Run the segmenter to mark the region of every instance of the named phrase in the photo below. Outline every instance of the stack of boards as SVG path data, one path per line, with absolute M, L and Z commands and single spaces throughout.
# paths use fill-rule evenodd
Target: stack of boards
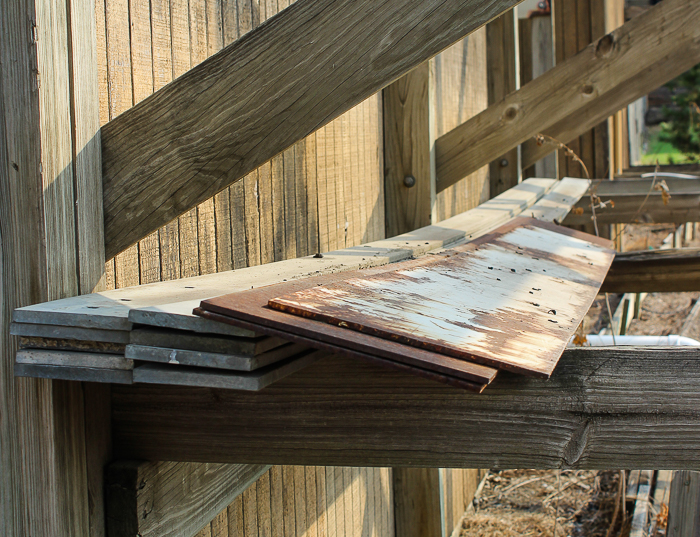
M 319 353 L 305 346 L 251 331 L 204 320 L 191 314 L 194 303 L 186 302 L 130 310 L 126 318 L 119 305 L 101 304 L 99 295 L 88 295 L 94 298 L 79 297 L 64 300 L 65 307 L 52 303 L 15 310 L 10 333 L 19 336 L 20 348 L 16 355 L 15 375 L 125 384 L 148 383 L 209 387 L 257 391 L 305 367 L 317 359 Z M 92 308 L 97 315 L 84 315 Z
M 315 277 L 236 293 L 202 301 L 194 312 L 204 319 L 257 332 L 326 351 L 372 361 L 479 393 L 494 379 L 499 369 L 547 379 L 596 296 L 614 257 L 610 241 L 530 218 L 518 218 L 463 246 L 385 267 Z

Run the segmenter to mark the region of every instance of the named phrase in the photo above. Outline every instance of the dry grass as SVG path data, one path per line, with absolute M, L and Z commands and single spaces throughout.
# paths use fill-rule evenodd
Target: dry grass
M 615 471 L 562 471 L 557 483 L 557 471 L 525 470 L 507 470 L 490 475 L 477 501 L 477 512 L 464 520 L 460 537 L 520 537 L 524 536 L 589 537 L 605 537 L 612 519 L 619 478 L 619 473 Z M 619 516 L 614 535 L 619 535 L 620 523 Z

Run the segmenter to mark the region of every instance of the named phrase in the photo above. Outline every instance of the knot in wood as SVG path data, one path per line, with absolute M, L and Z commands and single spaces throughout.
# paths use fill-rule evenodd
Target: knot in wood
M 518 113 L 518 108 L 515 106 L 509 106 L 505 111 L 503 117 L 506 121 L 511 121 L 515 119 L 517 117 Z
M 605 56 L 609 54 L 612 50 L 614 46 L 615 41 L 612 34 L 608 34 L 600 38 L 596 46 L 596 57 L 600 58 Z

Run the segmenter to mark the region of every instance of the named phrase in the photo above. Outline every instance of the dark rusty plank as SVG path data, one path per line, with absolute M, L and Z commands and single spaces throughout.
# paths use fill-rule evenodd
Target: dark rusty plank
M 390 270 L 348 274 L 331 282 L 314 279 L 303 288 L 291 291 L 287 288 L 275 287 L 216 298 L 201 302 L 204 309 L 254 322 L 263 322 L 289 332 L 301 330 L 307 338 L 322 340 L 341 347 L 358 349 L 357 338 L 371 335 L 361 352 L 377 355 L 377 342 L 384 338 L 384 358 L 395 359 L 419 349 L 426 352 L 411 365 L 421 366 L 451 356 L 462 361 L 472 361 L 537 376 L 548 377 L 571 336 L 596 294 L 615 253 L 607 248 L 609 242 L 581 233 L 531 219 L 519 218 L 464 246 L 450 250 L 439 256 L 430 256 L 396 265 Z M 272 299 L 270 305 L 317 317 L 331 324 L 319 323 L 303 317 L 275 316 L 261 305 L 262 294 Z M 367 285 L 374 291 L 357 296 L 357 289 Z M 387 350 L 386 343 L 399 345 Z
M 267 307 L 269 300 L 279 295 L 303 290 L 322 284 L 331 284 L 349 278 L 376 275 L 387 271 L 387 266 L 330 274 L 268 286 L 201 301 L 201 308 L 195 309 L 194 313 L 209 319 L 213 318 L 204 311 L 221 315 L 217 320 L 270 335 L 282 337 L 332 352 L 364 358 L 374 356 L 379 359 L 396 361 L 402 364 L 482 385 L 487 384 L 494 379 L 497 371 L 493 368 L 441 355 L 363 334 L 355 334 L 349 340 L 345 330 L 336 326 L 319 323 L 273 310 Z M 417 266 L 432 262 L 434 258 L 441 258 L 448 254 L 428 254 L 417 259 L 392 264 L 391 268 L 403 268 Z
M 414 353 L 407 353 L 408 360 L 400 361 L 382 358 L 374 354 L 368 354 L 319 339 L 313 339 L 301 335 L 298 331 L 288 332 L 270 325 L 266 320 L 262 319 L 265 324 L 258 324 L 208 311 L 201 308 L 195 308 L 194 313 L 208 319 L 245 328 L 253 329 L 273 335 L 286 338 L 293 342 L 305 344 L 311 347 L 352 358 L 358 358 L 378 365 L 413 374 L 454 387 L 481 394 L 489 382 L 476 382 L 468 379 L 479 376 L 483 371 L 482 377 L 490 376 L 489 381 L 495 378 L 497 370 L 483 367 L 479 370 L 472 367 L 477 365 L 451 359 L 455 368 L 451 370 L 438 360 L 434 363 L 425 363 L 432 369 L 413 366 L 409 364 Z M 367 337 L 376 342 L 381 347 L 383 342 L 376 337 L 360 335 L 361 344 L 368 342 Z M 265 308 L 264 303 L 259 308 L 273 316 L 285 314 Z M 329 325 L 330 333 L 341 329 Z M 441 373 L 441 369 L 450 371 L 453 375 Z

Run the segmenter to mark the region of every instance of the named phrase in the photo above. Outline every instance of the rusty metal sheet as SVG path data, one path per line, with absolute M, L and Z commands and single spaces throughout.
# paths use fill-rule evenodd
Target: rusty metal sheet
M 355 277 L 272 298 L 268 304 L 271 308 L 346 328 L 349 339 L 359 332 L 441 354 L 536 376 L 549 377 L 567 344 L 595 297 L 614 257 L 608 241 L 532 219 L 518 218 L 473 242 L 452 250 L 451 255 L 417 266 L 402 268 L 364 277 Z

